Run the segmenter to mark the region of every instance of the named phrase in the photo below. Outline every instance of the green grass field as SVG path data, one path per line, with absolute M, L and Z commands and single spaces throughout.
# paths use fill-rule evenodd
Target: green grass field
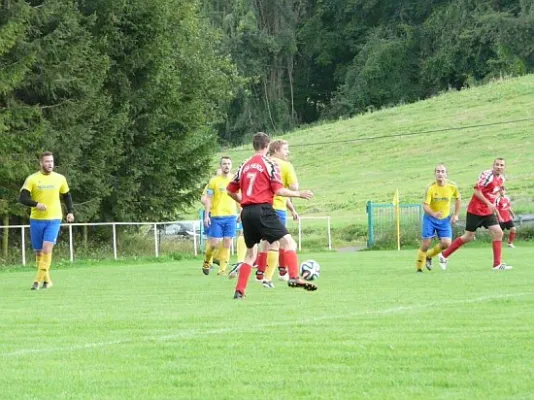
M 200 260 L 127 264 L 113 262 L 53 270 L 54 288 L 33 292 L 29 290 L 34 272 L 29 269 L 0 272 L 1 337 L 0 342 L 0 399 L 297 399 L 534 399 L 534 328 L 533 246 L 520 242 L 515 250 L 504 248 L 504 258 L 515 270 L 492 272 L 490 245 L 467 246 L 450 258 L 447 272 L 436 266 L 432 272 L 414 273 L 415 250 L 348 253 L 303 253 L 300 259 L 315 258 L 323 267 L 318 292 L 309 293 L 280 284 L 272 291 L 250 281 L 246 300 L 232 300 L 234 282 L 213 274 L 205 278 L 200 271 Z

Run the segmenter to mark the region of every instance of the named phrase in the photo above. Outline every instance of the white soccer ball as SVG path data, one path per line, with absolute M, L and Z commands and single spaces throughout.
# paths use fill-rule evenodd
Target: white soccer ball
M 313 260 L 308 260 L 303 262 L 302 262 L 300 266 L 300 274 L 303 279 L 310 281 L 318 279 L 320 274 L 320 264 Z

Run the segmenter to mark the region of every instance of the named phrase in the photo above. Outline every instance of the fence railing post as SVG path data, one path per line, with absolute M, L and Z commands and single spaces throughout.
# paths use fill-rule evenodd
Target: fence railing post
M 158 236 L 157 225 L 157 223 L 155 223 L 153 227 L 154 227 L 154 232 L 155 250 L 155 257 L 158 258 L 159 256 Z
M 21 251 L 22 255 L 22 263 L 25 267 L 26 263 L 26 257 L 25 250 L 26 252 L 25 246 L 26 248 L 25 241 L 25 228 L 23 225 L 21 228 L 21 243 L 22 247 Z
M 69 244 L 70 262 L 72 263 L 74 260 L 73 241 L 73 232 L 72 225 L 70 224 L 68 225 L 69 235 Z
M 116 228 L 116 224 L 114 223 L 112 224 L 113 240 L 113 251 L 114 259 L 117 260 L 117 241 Z
M 374 239 L 373 218 L 373 210 L 372 201 L 368 201 L 366 204 L 366 210 L 368 218 L 368 230 L 367 247 L 369 248 L 373 246 L 374 244 Z

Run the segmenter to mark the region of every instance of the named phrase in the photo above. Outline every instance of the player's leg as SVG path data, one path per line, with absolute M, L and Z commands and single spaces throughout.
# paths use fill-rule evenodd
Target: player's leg
M 487 216 L 483 224 L 489 231 L 492 237 L 493 264 L 493 270 L 508 270 L 513 268 L 502 262 L 502 244 L 503 232 L 499 224 L 495 215 Z
M 289 233 L 280 239 L 280 248 L 284 249 L 285 251 L 284 255 L 286 264 L 288 269 L 289 278 L 288 282 L 288 286 L 293 287 L 300 287 L 306 289 L 304 290 L 313 291 L 317 290 L 317 286 L 309 282 L 300 279 L 299 274 L 299 268 L 298 257 L 296 253 L 296 249 L 297 247 L 296 243 Z
M 448 257 L 465 244 L 473 240 L 474 240 L 476 231 L 482 224 L 484 220 L 484 217 L 472 214 L 467 211 L 466 218 L 466 227 L 465 231 L 463 235 L 455 239 L 448 248 L 443 251 L 439 256 L 439 261 L 442 269 L 446 269 L 447 265 L 447 261 Z
M 417 252 L 416 265 L 416 272 L 423 272 L 423 266 L 425 265 L 427 258 L 427 252 L 431 244 L 433 238 L 435 234 L 434 218 L 430 217 L 429 215 L 425 214 L 423 217 L 423 221 L 421 229 L 421 236 L 422 240 L 421 245 Z M 431 271 L 431 263 L 426 267 Z
M 213 260 L 213 255 L 220 243 L 223 237 L 222 227 L 218 218 L 211 218 L 210 233 L 210 239 L 206 243 L 206 248 L 202 267 L 202 271 L 205 275 L 209 275 L 210 270 L 211 266 L 210 260 Z
M 257 259 L 255 260 L 257 268 L 256 273 L 256 282 L 263 282 L 264 276 L 267 266 L 267 260 L 269 245 L 266 240 L 262 240 L 258 246 L 258 250 Z
M 46 275 L 46 271 L 41 269 L 41 261 L 43 246 L 43 238 L 44 234 L 45 222 L 41 220 L 36 220 L 30 219 L 30 234 L 32 245 L 36 255 L 37 267 L 37 273 L 31 288 L 33 290 L 38 290 L 40 282 L 44 280 Z
M 42 250 L 39 264 L 39 268 L 44 271 L 44 276 L 42 288 L 44 289 L 52 287 L 52 283 L 50 275 L 50 270 L 52 259 L 53 248 L 57 240 L 61 223 L 61 220 L 52 220 L 47 222 L 43 235 L 43 246 Z
M 244 206 L 241 214 L 244 234 L 244 238 L 247 249 L 244 260 L 240 267 L 237 283 L 234 294 L 234 299 L 240 299 L 244 296 L 249 277 L 251 273 L 253 265 L 257 255 L 257 248 L 256 244 L 259 243 L 263 236 L 261 226 L 261 206 L 257 205 Z
M 279 260 L 279 249 L 280 245 L 278 240 L 269 246 L 267 257 L 267 267 L 264 279 L 264 286 L 269 287 L 273 287 L 272 282 L 273 276 L 275 271 L 278 266 Z M 272 285 L 266 284 L 265 286 L 265 282 L 270 283 Z
M 219 268 L 218 275 L 226 275 L 227 266 L 229 262 L 231 245 L 236 233 L 236 216 L 231 216 L 229 217 L 225 217 L 223 223 L 223 240 L 222 242 L 223 246 L 221 247 L 219 261 Z
M 513 243 L 515 239 L 516 235 L 516 228 L 513 221 L 511 219 L 509 222 L 508 220 L 507 226 L 509 230 L 508 245 L 508 247 L 513 248 L 515 248 L 515 245 Z

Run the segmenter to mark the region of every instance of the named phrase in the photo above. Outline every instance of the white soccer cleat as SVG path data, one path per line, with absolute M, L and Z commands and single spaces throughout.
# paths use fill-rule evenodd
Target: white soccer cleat
M 511 248 L 515 248 L 515 245 L 512 243 L 508 243 L 508 247 Z
M 284 275 L 279 275 L 279 280 L 281 281 L 285 281 L 286 283 L 289 279 L 289 274 L 287 273 Z
M 274 285 L 272 281 L 266 280 L 264 279 L 262 282 L 263 286 L 268 289 L 274 289 L 275 286 Z
M 242 263 L 241 262 L 237 262 L 239 263 L 234 264 L 228 274 L 228 279 L 235 279 L 237 276 L 241 267 Z
M 509 265 L 504 264 L 506 263 L 502 263 L 498 265 L 493 267 L 493 270 L 497 271 L 498 270 L 509 270 L 513 269 L 513 267 Z
M 439 263 L 442 270 L 446 270 L 447 268 L 447 261 L 449 260 L 440 253 L 438 257 L 439 259 Z

